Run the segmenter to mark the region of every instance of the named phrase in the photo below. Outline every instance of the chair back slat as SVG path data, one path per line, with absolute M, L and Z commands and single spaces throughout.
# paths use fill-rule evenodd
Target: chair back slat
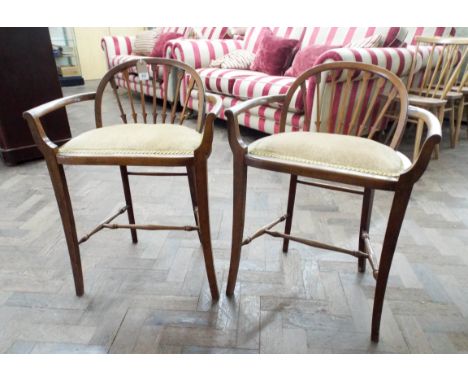
M 280 121 L 279 132 L 302 130 L 348 135 L 353 135 L 381 141 L 387 141 L 389 146 L 396 148 L 400 142 L 406 122 L 408 103 L 408 94 L 404 83 L 394 74 L 384 68 L 373 65 L 349 62 L 336 62 L 320 65 L 301 74 L 294 82 L 289 89 L 283 104 Z M 303 118 L 288 123 L 297 125 L 286 126 L 287 117 L 291 102 L 296 99 L 299 89 L 303 96 L 304 112 Z M 396 120 L 396 128 L 391 124 Z
M 117 90 L 117 86 L 115 81 L 115 77 L 112 77 L 110 81 L 114 96 L 115 96 L 120 112 L 120 116 L 122 121 L 126 124 L 127 122 L 127 117 L 124 111 L 120 98 L 119 94 Z
M 189 124 L 186 117 L 189 99 L 193 98 L 196 91 L 199 110 L 197 121 L 190 121 L 191 126 L 201 133 L 204 127 L 206 115 L 206 97 L 203 83 L 195 70 L 191 67 L 181 62 L 175 60 L 159 58 L 139 58 L 117 65 L 108 71 L 99 84 L 96 94 L 95 108 L 96 126 L 101 128 L 104 124 L 103 117 L 106 117 L 106 124 L 114 124 L 118 123 L 113 116 L 123 123 L 140 124 L 155 124 L 159 123 L 175 125 Z M 106 99 L 111 95 L 111 102 L 102 102 Z

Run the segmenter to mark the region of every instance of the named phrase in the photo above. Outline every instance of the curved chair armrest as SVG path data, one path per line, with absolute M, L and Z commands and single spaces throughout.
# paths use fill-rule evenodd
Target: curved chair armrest
M 50 101 L 46 103 L 28 110 L 23 113 L 23 118 L 25 118 L 28 124 L 34 140 L 36 144 L 44 155 L 44 150 L 57 150 L 57 145 L 50 140 L 46 134 L 42 124 L 40 118 L 52 112 L 65 107 L 65 106 L 84 101 L 94 100 L 96 93 L 94 92 L 89 92 L 65 97 Z
M 441 135 L 442 135 L 440 122 L 434 114 L 422 108 L 413 106 L 409 106 L 408 111 L 408 116 L 419 120 L 423 120 L 425 125 L 427 126 L 427 136 L 424 142 L 417 158 L 412 165 L 401 177 L 409 178 L 414 183 L 418 181 L 426 169 L 431 158 L 434 148 L 441 140 Z
M 209 112 L 214 114 L 217 118 L 222 108 L 222 101 L 221 97 L 212 93 L 206 93 L 207 104 L 211 105 L 211 109 Z
M 222 101 L 221 97 L 211 93 L 207 93 L 206 96 L 207 106 L 210 105 L 212 110 L 206 112 L 205 125 L 203 131 L 203 135 L 202 140 L 199 147 L 195 151 L 196 155 L 203 155 L 207 157 L 210 155 L 212 147 L 213 135 L 213 128 L 214 122 L 218 116 L 221 110 L 222 106 Z
M 278 102 L 284 102 L 286 98 L 286 95 L 273 95 L 269 96 L 260 97 L 245 101 L 231 107 L 225 111 L 228 123 L 228 131 L 229 141 L 232 151 L 235 153 L 239 151 L 244 152 L 246 151 L 247 147 L 241 136 L 238 121 L 238 115 L 246 111 L 255 107 L 260 106 L 271 103 Z

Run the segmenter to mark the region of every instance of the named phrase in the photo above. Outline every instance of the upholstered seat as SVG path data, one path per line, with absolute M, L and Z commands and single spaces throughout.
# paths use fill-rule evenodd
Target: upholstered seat
M 193 129 L 181 125 L 163 124 L 123 124 L 104 127 L 88 131 L 72 139 L 59 148 L 59 156 L 86 156 L 90 155 L 95 156 L 161 156 L 184 155 L 193 155 L 194 151 L 200 144 L 202 139 L 202 135 Z
M 300 164 L 309 164 L 315 167 L 325 167 L 329 169 L 336 169 L 388 177 L 397 177 L 412 165 L 407 157 L 387 146 L 372 140 L 353 136 L 323 133 L 299 132 L 277 134 L 260 139 L 252 143 L 248 149 L 249 155 Z

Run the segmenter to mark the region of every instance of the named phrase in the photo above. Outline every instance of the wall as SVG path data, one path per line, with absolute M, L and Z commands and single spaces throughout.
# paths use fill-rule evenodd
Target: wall
M 107 65 L 104 53 L 101 48 L 101 38 L 110 35 L 134 35 L 143 30 L 143 27 L 75 27 L 74 29 L 79 59 L 83 78 L 86 80 L 101 79 L 107 70 Z

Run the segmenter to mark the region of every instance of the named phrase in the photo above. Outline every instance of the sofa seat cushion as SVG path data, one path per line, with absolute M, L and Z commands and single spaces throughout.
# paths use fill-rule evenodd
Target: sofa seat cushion
M 251 75 L 235 79 L 231 94 L 236 97 L 244 100 L 264 96 L 286 94 L 296 78 L 283 76 L 272 76 L 257 72 L 251 72 Z M 298 88 L 288 108 L 288 111 L 302 113 L 303 111 L 303 99 L 302 92 Z
M 112 68 L 122 63 L 137 59 L 148 59 L 152 57 L 133 55 L 119 55 L 111 58 L 110 63 L 110 67 Z M 161 65 L 158 68 L 158 75 L 157 77 L 159 81 L 162 81 L 163 77 L 164 69 Z M 138 73 L 137 72 L 136 66 L 134 67 L 129 68 L 129 72 L 134 74 Z M 153 78 L 153 71 L 150 65 L 148 68 L 150 77 Z
M 256 73 L 249 70 L 232 69 L 210 68 L 201 68 L 196 70 L 200 77 L 206 88 L 206 90 L 211 92 L 228 95 L 232 95 L 233 87 L 236 79 L 240 79 L 254 75 Z
M 273 135 L 262 138 L 252 143 L 248 148 L 249 155 L 279 161 L 284 161 L 299 165 L 309 165 L 313 167 L 341 171 L 348 171 L 356 174 L 373 175 L 393 178 L 397 178 L 407 169 L 411 166 L 411 162 L 402 154 L 385 145 L 369 139 L 345 135 L 323 133 L 301 132 L 291 132 Z
M 94 129 L 76 136 L 59 148 L 59 156 L 164 156 L 193 155 L 194 151 L 200 144 L 202 139 L 202 135 L 194 130 L 184 126 L 169 124 L 120 124 Z

